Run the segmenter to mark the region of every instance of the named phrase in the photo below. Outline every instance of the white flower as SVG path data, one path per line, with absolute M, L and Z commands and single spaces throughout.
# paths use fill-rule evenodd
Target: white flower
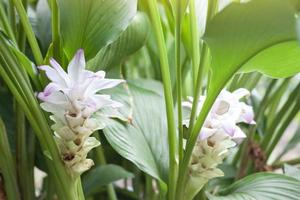
M 231 93 L 225 90 L 223 90 L 217 98 L 212 108 L 207 117 L 199 135 L 200 139 L 205 139 L 214 134 L 221 132 L 228 135 L 231 139 L 239 141 L 247 136 L 244 133 L 237 125 L 239 123 L 255 124 L 254 118 L 254 114 L 253 110 L 251 106 L 247 105 L 243 102 L 240 102 L 240 99 L 246 96 L 249 96 L 250 94 L 248 90 L 241 88 Z M 187 101 L 183 102 L 183 108 L 191 113 L 193 98 L 189 97 Z M 202 108 L 205 98 L 203 95 L 199 99 L 197 114 L 199 114 Z M 183 124 L 188 127 L 189 125 L 189 116 L 183 120 Z
M 228 151 L 247 136 L 238 125 L 240 123 L 255 124 L 254 117 L 254 113 L 252 107 L 239 100 L 242 98 L 250 95 L 249 91 L 245 89 L 239 89 L 231 93 L 231 92 L 224 90 L 221 92 L 215 101 L 208 115 L 200 132 L 198 140 L 193 150 L 191 160 L 189 166 L 189 175 L 187 183 L 187 189 L 185 192 L 185 198 L 190 199 L 211 179 L 215 177 L 223 176 L 223 172 L 216 167 L 223 162 L 223 160 L 227 155 Z M 188 101 L 183 102 L 182 105 L 186 115 L 182 123 L 187 127 L 189 126 L 189 117 L 191 112 L 193 100 L 193 97 L 188 97 Z M 197 115 L 199 115 L 205 100 L 205 96 L 201 96 L 198 101 L 198 106 Z
M 99 93 L 103 90 L 115 87 L 119 84 L 124 82 L 124 80 L 112 79 L 105 79 L 105 71 L 99 71 L 95 73 L 91 71 L 85 70 L 85 60 L 83 50 L 78 50 L 74 57 L 69 64 L 66 73 L 63 69 L 54 59 L 50 59 L 50 66 L 40 66 L 39 69 L 44 71 L 51 82 L 46 87 L 43 92 L 38 94 L 38 98 L 44 102 L 40 104 L 44 110 L 53 114 L 50 117 L 54 122 L 51 128 L 55 131 L 55 139 L 58 145 L 65 164 L 75 172 L 80 173 L 90 168 L 93 164 L 92 160 L 86 158 L 88 152 L 93 148 L 101 144 L 95 138 L 89 137 L 94 131 L 105 128 L 105 123 L 95 119 L 94 114 L 100 110 L 105 108 L 114 109 L 122 106 L 119 102 L 112 100 L 110 96 L 105 94 Z

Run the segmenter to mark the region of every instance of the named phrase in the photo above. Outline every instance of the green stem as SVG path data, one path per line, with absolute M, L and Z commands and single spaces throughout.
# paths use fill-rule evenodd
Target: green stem
M 200 61 L 200 66 L 198 70 L 197 84 L 193 104 L 190 122 L 189 131 L 188 139 L 186 145 L 186 151 L 182 162 L 180 165 L 176 189 L 176 199 L 181 199 L 183 198 L 185 186 L 184 185 L 186 181 L 188 167 L 194 146 L 203 124 L 209 112 L 211 107 L 213 106 L 214 102 L 218 95 L 220 90 L 223 89 L 220 87 L 212 88 L 208 94 L 203 106 L 200 114 L 196 121 L 195 125 L 193 124 L 196 117 L 197 112 L 198 101 L 201 91 L 203 67 L 205 63 L 206 54 L 207 52 L 206 45 L 204 44 L 201 54 Z M 212 0 L 208 2 L 208 7 L 207 20 L 211 19 L 217 11 L 218 5 L 218 0 Z M 218 86 L 222 86 L 226 84 L 228 80 L 223 80 L 223 82 Z
M 237 86 L 241 77 L 241 74 L 236 74 L 231 81 L 229 88 L 228 86 L 229 90 L 229 91 L 233 91 L 239 86 Z
M 280 161 L 273 164 L 272 167 L 277 168 L 275 169 L 283 167 L 285 165 L 283 164 L 296 165 L 300 163 L 300 158 L 297 158 L 293 159 L 284 161 Z
M 19 24 L 19 28 L 18 33 L 19 33 L 18 38 L 18 43 L 19 49 L 22 51 L 20 52 L 25 52 L 26 42 L 26 36 L 23 25 L 21 24 Z M 25 10 L 27 10 L 27 2 L 28 4 L 27 0 L 22 0 L 23 4 Z
M 206 61 L 208 50 L 208 49 L 205 43 L 202 47 L 201 58 L 198 72 L 196 85 L 194 93 L 194 98 L 191 113 L 190 118 L 190 122 L 189 126 L 188 133 L 187 135 L 189 136 L 193 128 L 197 113 L 199 100 L 198 102 L 198 100 L 201 94 L 202 77 L 203 73 L 204 65 Z
M 256 126 L 252 126 L 250 129 L 246 139 L 241 147 L 241 151 L 239 157 L 241 159 L 239 169 L 238 169 L 236 174 L 236 178 L 240 178 L 244 176 L 248 168 L 249 162 L 248 156 L 250 143 L 253 138 L 254 138 L 257 127 Z M 260 122 L 263 117 L 264 112 L 266 109 L 268 105 L 270 95 L 272 95 L 274 90 L 274 85 L 276 84 L 277 80 L 272 80 L 269 84 L 266 90 L 259 107 L 258 108 L 255 113 L 256 113 L 255 117 L 255 121 Z M 237 162 L 238 160 L 238 158 L 233 159 Z
M 16 135 L 17 139 L 16 146 L 16 151 L 17 169 L 18 179 L 20 187 L 20 191 L 22 195 L 22 199 L 27 200 L 35 199 L 34 198 L 34 191 L 32 187 L 30 175 L 32 174 L 31 171 L 32 170 L 29 165 L 30 164 L 27 159 L 27 149 L 25 121 L 25 116 L 21 108 L 17 103 L 15 107 L 16 119 Z
M 154 196 L 154 192 L 152 186 L 152 177 L 146 174 L 145 177 L 146 181 L 145 186 L 145 200 L 152 200 Z
M 195 125 L 192 130 L 186 145 L 186 150 L 181 166 L 180 164 L 179 172 L 179 176 L 177 182 L 176 199 L 180 200 L 183 199 L 183 192 L 185 187 L 184 183 L 186 182 L 188 166 L 189 164 L 193 149 L 196 142 L 202 126 L 213 104 L 221 89 L 219 88 L 215 88 L 209 91 L 211 91 L 212 92 L 208 94 L 201 111 L 199 116 L 196 121 Z M 224 85 L 226 84 L 221 84 Z
M 60 61 L 61 60 L 61 56 L 60 39 L 60 34 L 59 25 L 60 27 L 59 20 L 59 14 L 58 10 L 57 1 L 55 0 L 51 0 L 51 4 L 52 18 L 52 34 L 53 52 L 53 56 L 56 60 Z
M 41 51 L 39 47 L 33 31 L 28 18 L 27 15 L 26 11 L 23 6 L 22 2 L 19 0 L 12 0 L 19 14 L 20 18 L 21 21 L 28 39 L 28 41 L 31 47 L 33 54 L 34 57 L 37 64 L 38 65 L 42 65 L 43 63 L 43 59 Z
M 14 43 L 16 44 L 16 39 L 13 31 L 9 23 L 7 16 L 3 7 L 2 1 L 0 4 L 0 19 L 3 25 L 3 27 L 5 31 L 8 36 L 13 42 Z
M 105 156 L 104 151 L 101 145 L 99 146 L 95 149 L 96 156 L 97 160 L 96 158 L 96 164 L 104 165 L 107 164 Z M 107 189 L 109 200 L 116 200 L 118 199 L 114 188 L 113 184 L 108 184 L 107 187 Z M 100 138 L 97 132 L 95 135 L 94 133 L 95 139 L 96 137 L 99 141 L 100 139 Z
M 264 137 L 262 142 L 261 143 L 261 147 L 265 148 L 266 149 L 271 141 L 274 133 L 276 129 L 287 112 L 296 98 L 300 88 L 300 84 L 297 85 L 297 86 L 290 95 L 285 103 L 280 110 L 276 115 L 276 117 L 270 124 L 266 131 L 266 135 Z
M 16 173 L 16 169 L 13 157 L 10 150 L 10 147 L 5 128 L 5 126 L 1 118 L 0 119 L 0 149 L 1 153 L 0 160 L 0 164 L 1 174 L 3 175 L 6 194 L 8 200 L 21 200 L 20 195 L 18 187 Z
M 148 5 L 151 19 L 152 19 L 153 27 L 157 42 L 160 58 L 161 70 L 163 82 L 165 98 L 167 116 L 168 126 L 168 131 L 169 153 L 169 180 L 168 185 L 169 189 L 168 196 L 170 200 L 174 200 L 175 189 L 176 185 L 177 164 L 176 159 L 176 133 L 173 104 L 172 89 L 170 75 L 167 52 L 163 33 L 161 21 L 157 3 L 156 0 L 147 0 Z
M 17 33 L 16 18 L 15 9 L 13 4 L 11 0 L 9 0 L 8 3 L 8 10 L 9 18 L 10 26 L 14 35 L 18 34 Z
M 194 86 L 196 85 L 197 79 L 198 70 L 200 58 L 200 50 L 199 46 L 200 42 L 199 37 L 199 33 L 197 20 L 195 4 L 195 0 L 190 0 L 190 6 L 189 4 L 190 14 L 190 25 L 191 31 L 192 49 L 192 58 L 193 80 Z M 193 88 L 195 91 L 195 87 Z M 201 83 L 201 80 L 200 81 Z
M 0 71 L 3 78 L 18 102 L 22 107 L 24 111 L 40 142 L 44 152 L 51 155 L 52 162 L 48 162 L 49 169 L 57 176 L 56 180 L 59 181 L 57 188 L 64 192 L 60 193 L 65 196 L 60 197 L 67 200 L 70 199 L 74 199 L 74 194 L 70 189 L 69 185 L 72 181 L 61 159 L 57 146 L 54 141 L 52 137 L 52 132 L 42 111 L 41 110 L 35 97 L 28 78 L 26 73 L 22 67 L 19 67 L 14 58 L 2 37 L 0 37 L 0 43 L 1 61 L 2 67 L 0 67 Z
M 300 106 L 300 94 L 298 89 L 298 94 L 296 99 L 295 100 L 294 104 L 295 104 L 288 112 L 287 110 L 287 115 L 284 119 L 284 120 L 277 128 L 276 132 L 274 133 L 273 134 L 272 140 L 268 143 L 268 147 L 266 150 L 266 155 L 268 159 L 269 157 L 278 143 L 282 136 L 284 132 L 293 119 L 297 114 L 299 112 Z
M 272 100 L 270 103 L 269 107 L 268 111 L 269 110 L 267 115 L 269 116 L 267 123 L 267 129 L 269 128 L 271 124 L 270 122 L 272 122 L 275 118 L 277 116 L 273 114 L 278 111 L 279 105 L 279 104 L 281 100 L 284 95 L 285 91 L 286 92 L 289 85 L 289 80 L 290 82 L 291 78 L 286 78 L 288 79 L 284 79 L 284 80 L 281 84 L 276 90 L 275 94 L 273 95 Z
M 182 20 L 181 5 L 181 0 L 176 0 L 175 21 L 176 25 L 175 26 L 175 62 L 177 73 L 176 72 L 177 80 L 176 84 L 177 94 L 177 102 L 178 126 L 179 140 L 178 138 L 179 143 L 178 147 L 179 163 L 182 161 L 183 155 L 183 135 L 182 114 L 182 79 L 181 58 L 181 28 Z

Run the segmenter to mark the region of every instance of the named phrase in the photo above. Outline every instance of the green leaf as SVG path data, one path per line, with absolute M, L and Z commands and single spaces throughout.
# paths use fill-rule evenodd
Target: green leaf
M 220 196 L 215 196 L 208 194 L 208 198 L 211 200 L 272 200 L 282 200 L 286 199 L 291 200 L 298 200 L 300 193 L 300 181 L 290 177 L 281 174 L 269 173 L 257 173 L 246 177 L 236 182 L 224 190 L 220 192 Z
M 257 71 L 272 77 L 281 78 L 292 76 L 300 72 L 300 49 L 299 45 L 297 41 L 286 42 L 280 43 L 264 50 L 264 51 L 259 52 L 256 56 L 251 59 L 242 67 L 241 71 L 246 72 Z
M 149 31 L 149 27 L 150 23 L 147 16 L 144 13 L 138 12 L 136 16 L 133 19 L 131 23 L 127 28 L 120 36 L 118 39 L 106 47 L 102 48 L 95 58 L 89 61 L 88 65 L 90 66 L 90 69 L 97 70 L 108 70 L 113 67 L 118 67 L 121 62 L 128 56 L 132 54 L 142 47 L 145 43 L 148 37 Z
M 288 176 L 292 177 L 300 181 L 300 169 L 294 166 L 286 164 L 284 164 L 284 173 Z
M 127 171 L 121 167 L 116 165 L 110 164 L 108 165 L 104 165 L 96 167 L 89 171 L 87 173 L 83 178 L 83 187 L 85 195 L 89 196 L 99 192 L 99 191 L 103 185 L 104 186 L 121 179 L 129 178 L 133 178 L 134 176 L 133 174 Z
M 58 4 L 60 13 L 60 26 L 64 49 L 67 56 L 70 59 L 79 48 L 84 48 L 87 59 L 89 59 L 95 56 L 101 48 L 114 41 L 119 35 L 128 25 L 133 17 L 135 16 L 137 7 L 137 0 L 65 0 L 58 0 Z
M 286 77 L 300 71 L 300 64 L 292 65 L 289 64 L 297 62 L 299 55 L 295 52 L 299 52 L 292 43 L 284 44 L 288 42 L 296 41 L 295 21 L 296 5 L 296 1 L 268 0 L 253 0 L 247 3 L 232 3 L 214 17 L 208 24 L 204 38 L 210 49 L 212 57 L 212 71 L 211 86 L 214 88 L 220 88 L 239 70 L 246 64 L 246 71 L 252 71 L 257 70 L 261 72 L 266 73 L 270 76 L 279 77 Z M 272 68 L 270 58 L 270 53 L 276 54 L 275 61 L 281 62 Z M 278 71 L 278 67 L 286 67 Z M 288 56 L 289 60 L 285 60 Z M 267 52 L 262 52 L 267 49 Z
M 119 154 L 132 162 L 140 169 L 160 181 L 161 185 L 165 187 L 163 181 L 167 181 L 168 173 L 168 162 L 169 164 L 166 120 L 164 100 L 162 96 L 155 92 L 139 87 L 134 84 L 129 84 L 129 91 L 132 96 L 133 113 L 132 118 L 132 124 L 125 124 L 115 121 L 111 121 L 104 130 L 105 135 L 108 141 Z

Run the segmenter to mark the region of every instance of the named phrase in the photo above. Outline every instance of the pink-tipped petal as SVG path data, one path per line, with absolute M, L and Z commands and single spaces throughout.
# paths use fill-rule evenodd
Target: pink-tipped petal
M 75 55 L 71 61 L 68 66 L 68 74 L 70 77 L 75 83 L 76 80 L 77 82 L 80 77 L 81 72 L 84 70 L 85 66 L 85 59 L 83 49 L 81 49 L 77 51 Z
M 245 123 L 250 124 L 256 124 L 254 120 L 254 112 L 252 107 L 247 105 L 246 104 L 242 102 L 241 104 L 242 110 L 241 118 L 240 120 Z
M 221 122 L 222 123 L 222 127 L 225 132 L 230 136 L 232 137 L 233 136 L 235 132 L 237 127 L 235 123 L 232 121 L 229 120 Z
M 55 85 L 50 83 L 51 84 L 48 84 L 45 88 L 43 92 L 38 93 L 38 96 L 37 96 L 40 100 L 45 101 L 48 96 L 52 94 L 52 91 L 53 93 L 56 89 Z

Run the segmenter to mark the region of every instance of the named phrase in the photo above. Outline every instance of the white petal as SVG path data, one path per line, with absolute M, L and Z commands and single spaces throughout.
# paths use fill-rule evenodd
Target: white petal
M 94 95 L 92 98 L 92 100 L 96 103 L 96 107 L 99 109 L 103 107 L 108 107 L 117 108 L 122 106 L 122 104 L 118 102 L 111 99 L 110 96 L 111 95 Z
M 221 122 L 222 126 L 222 127 L 227 134 L 232 137 L 233 135 L 234 137 L 235 132 L 237 128 L 237 127 L 234 121 L 228 120 L 224 121 Z
M 243 88 L 240 88 L 236 90 L 231 94 L 234 94 L 235 95 L 237 99 L 242 99 L 240 98 L 246 97 L 250 95 L 250 93 L 247 89 Z
M 77 51 L 75 55 L 71 61 L 68 66 L 68 74 L 73 82 L 77 82 L 80 77 L 80 73 L 81 74 L 85 67 L 85 60 L 84 53 L 82 49 L 81 49 Z
M 60 75 L 56 70 L 49 66 L 45 65 L 37 67 L 41 70 L 45 71 L 47 77 L 53 82 L 63 86 L 64 87 L 65 87 L 67 86 L 66 82 Z
M 49 95 L 48 96 L 44 96 L 44 99 L 42 99 L 46 102 L 47 102 L 59 105 L 63 105 L 63 106 L 67 104 L 68 103 L 68 99 L 67 98 L 63 93 L 58 91 L 55 91 L 53 92 Z
M 236 143 L 240 144 L 243 140 L 243 139 L 247 137 L 245 133 L 238 127 L 237 127 L 233 137 L 232 136 L 232 141 L 233 139 Z
M 241 105 L 242 109 L 242 113 L 240 119 L 240 121 L 248 124 L 256 124 L 254 120 L 254 112 L 252 107 L 242 102 Z
M 43 92 L 38 93 L 38 96 L 37 96 L 40 100 L 45 101 L 45 99 L 55 91 L 57 91 L 57 84 L 51 83 L 49 83 L 45 88 Z
M 62 79 L 65 80 L 66 84 L 69 85 L 70 85 L 70 80 L 68 75 L 67 74 L 59 64 L 60 63 L 58 63 L 52 58 L 50 58 L 50 63 L 51 65 L 57 72 Z
M 50 112 L 56 115 L 59 119 L 63 120 L 64 119 L 64 115 L 65 111 L 64 106 L 59 106 L 55 104 L 46 102 L 42 103 L 39 105 L 43 108 L 42 109 L 48 112 Z
M 125 82 L 125 80 L 117 79 L 98 79 L 91 83 L 86 92 L 89 94 L 94 94 L 99 91 L 102 90 L 112 88 L 120 84 Z
M 216 133 L 217 129 L 208 128 L 204 127 L 202 127 L 202 128 L 199 135 L 199 139 L 202 140 L 206 139 L 211 136 L 215 133 Z

